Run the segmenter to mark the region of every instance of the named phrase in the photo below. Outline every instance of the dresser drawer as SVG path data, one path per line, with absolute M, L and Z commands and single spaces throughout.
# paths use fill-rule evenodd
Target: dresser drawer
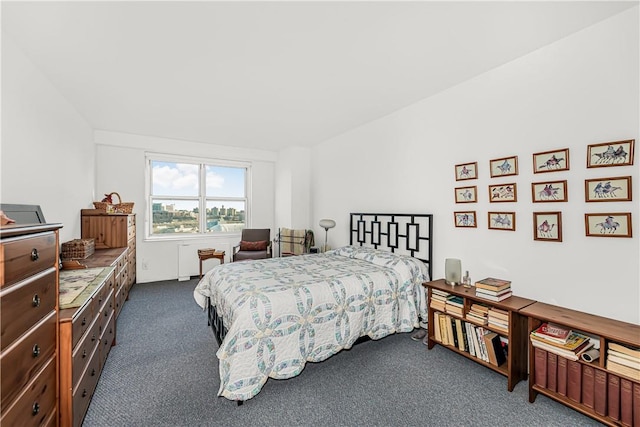
M 73 318 L 72 323 L 72 349 L 76 346 L 82 336 L 88 329 L 91 325 L 94 318 L 97 307 L 95 307 L 94 299 L 91 299 L 82 307 L 80 312 Z
M 114 296 L 112 292 L 107 299 L 107 303 L 104 306 L 100 312 L 100 315 L 98 321 L 100 325 L 99 328 L 99 334 L 102 335 L 105 329 L 111 315 L 115 311 Z
M 115 313 L 112 311 L 104 328 L 103 334 L 100 340 L 100 356 L 101 362 L 100 366 L 103 368 L 108 355 L 113 344 L 115 340 L 116 332 L 115 317 Z
M 5 426 L 18 426 L 22 427 L 47 425 L 52 419 L 51 415 L 56 409 L 56 390 L 57 386 L 56 379 L 56 358 L 52 357 L 46 361 L 45 366 L 36 375 L 12 406 L 7 411 L 3 413 L 0 425 Z
M 12 238 L 3 240 L 0 250 L 0 260 L 2 264 L 0 271 L 0 288 L 10 285 L 57 264 L 57 240 L 55 232 L 47 232 L 34 235 L 30 237 Z
M 79 426 L 81 425 L 99 379 L 100 373 L 100 362 L 101 362 L 98 349 L 91 355 L 91 358 L 86 370 L 85 370 L 77 387 L 73 393 L 73 426 Z
M 55 311 L 45 318 L 14 344 L 1 353 L 0 360 L 1 380 L 1 407 L 3 412 L 11 400 L 15 398 L 22 388 L 30 382 L 40 369 L 55 352 L 56 348 L 56 334 L 57 324 Z
M 56 301 L 56 269 L 52 267 L 44 272 L 8 288 L 3 288 L 0 292 L 0 313 L 1 341 L 0 348 L 3 350 L 17 339 L 32 326 L 55 309 Z
M 99 326 L 100 328 L 100 319 L 95 319 L 87 332 L 73 349 L 72 358 L 72 368 L 73 372 L 72 377 L 72 388 L 75 388 L 79 381 L 86 367 L 90 361 L 90 357 L 95 351 L 99 343 L 100 337 Z

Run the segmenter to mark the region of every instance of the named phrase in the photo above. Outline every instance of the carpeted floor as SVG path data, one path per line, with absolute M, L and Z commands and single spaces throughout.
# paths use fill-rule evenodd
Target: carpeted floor
M 197 283 L 195 279 L 187 282 L 167 281 L 135 285 L 118 319 L 117 344 L 111 350 L 84 422 L 85 427 L 102 426 L 372 426 L 587 426 L 600 424 L 542 395 L 533 404 L 528 403 L 528 383 L 520 382 L 512 393 L 507 391 L 506 378 L 482 366 L 439 346 L 429 351 L 421 342 L 412 341 L 409 334 L 397 334 L 378 341 L 368 341 L 340 353 L 321 363 L 309 363 L 300 376 L 287 380 L 269 380 L 258 395 L 241 406 L 217 396 L 219 381 L 215 340 L 207 325 L 205 313 L 195 304 L 192 294 Z

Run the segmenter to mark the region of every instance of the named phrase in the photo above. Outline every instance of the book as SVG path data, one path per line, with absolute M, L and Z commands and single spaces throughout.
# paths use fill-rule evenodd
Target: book
M 465 321 L 465 326 L 467 339 L 468 343 L 469 351 L 470 354 L 475 357 L 476 356 L 475 349 L 475 348 L 472 337 L 472 333 L 474 333 L 472 329 L 473 327 L 470 323 L 466 322 Z
M 547 352 L 547 388 L 552 391 L 557 392 L 557 367 L 558 355 L 551 352 Z
M 614 362 L 631 368 L 636 370 L 640 370 L 640 361 L 634 361 L 621 357 L 619 357 L 615 355 L 609 354 L 607 358 L 607 360 L 613 361 Z
M 475 282 L 475 288 L 494 290 L 500 290 L 511 287 L 511 281 L 489 277 Z
M 439 342 L 442 343 L 442 339 L 440 331 L 440 325 L 438 315 L 439 317 L 439 313 L 434 313 L 433 332 L 434 330 L 434 339 Z
M 640 348 L 636 347 L 626 346 L 619 344 L 611 342 L 607 345 L 609 349 L 623 353 L 637 358 L 640 358 Z
M 543 349 L 535 347 L 534 350 L 534 364 L 535 374 L 534 378 L 535 384 L 541 387 L 546 388 L 547 384 L 547 352 Z
M 606 376 L 608 377 L 607 386 L 607 415 L 611 418 L 616 421 L 620 419 L 620 378 L 617 376 L 610 373 Z
M 614 372 L 631 378 L 635 380 L 640 381 L 640 370 L 634 369 L 607 359 L 606 365 L 606 369 Z
M 568 359 L 558 355 L 557 366 L 557 392 L 565 397 L 567 394 L 567 365 Z
M 440 325 L 440 329 L 442 341 L 440 342 L 445 345 L 449 345 L 449 338 L 448 329 L 446 325 L 446 319 L 444 314 L 440 313 L 439 312 L 438 320 Z
M 462 322 L 460 319 L 456 318 L 455 321 L 457 335 L 458 341 L 458 347 L 462 352 L 466 351 L 466 347 L 464 341 L 463 327 Z
M 636 357 L 620 352 L 610 349 L 608 351 L 607 349 L 607 354 L 626 359 L 630 361 L 636 362 L 640 362 L 640 358 Z
M 620 377 L 620 420 L 622 424 L 627 426 L 631 426 L 633 421 L 633 401 L 632 382 L 629 380 Z
M 506 361 L 505 355 L 504 355 L 500 341 L 500 336 L 494 332 L 489 332 L 483 336 L 484 342 L 487 349 L 488 358 L 490 363 L 496 366 L 500 366 L 502 364 Z
M 538 341 L 543 342 L 549 345 L 557 347 L 564 350 L 575 351 L 585 344 L 585 342 L 590 342 L 590 338 L 587 336 L 573 331 L 565 343 L 559 343 L 555 341 L 547 339 L 545 336 L 540 336 L 537 331 L 533 331 L 530 335 L 532 339 Z
M 588 365 L 584 365 L 582 368 L 582 381 L 581 396 L 582 404 L 592 409 L 594 408 L 595 377 L 594 368 Z
M 579 361 L 568 360 L 567 379 L 567 397 L 579 403 L 581 399 L 582 373 L 581 365 Z
M 574 361 L 578 361 L 581 352 L 585 351 L 594 345 L 588 340 L 584 342 L 582 347 L 581 347 L 575 351 L 563 349 L 545 342 L 534 339 L 532 339 L 531 344 L 535 347 L 541 348 L 545 350 L 550 351 L 560 356 L 566 357 L 568 359 Z
M 509 319 L 509 312 L 504 310 L 502 310 L 495 308 L 490 308 L 488 312 L 488 317 L 502 320 L 508 323 Z
M 512 293 L 511 291 L 508 292 L 498 296 L 494 296 L 486 294 L 478 293 L 476 290 L 476 297 L 477 297 L 485 299 L 496 302 L 502 301 L 510 297 L 511 297 Z
M 563 344 L 567 342 L 572 332 L 571 330 L 551 323 L 546 322 L 542 324 L 534 331 L 536 335 L 548 339 L 548 340 L 558 342 Z
M 446 301 L 446 305 L 447 304 L 462 308 L 464 303 L 464 301 L 462 297 L 456 296 L 449 296 Z
M 599 369 L 595 369 L 594 392 L 594 409 L 596 413 L 602 416 L 606 416 L 607 402 L 607 373 L 604 371 Z
M 500 290 L 491 290 L 479 288 L 477 288 L 476 291 L 476 295 L 480 294 L 494 296 L 498 296 L 506 293 L 511 292 L 511 288 L 508 288 Z
M 488 314 L 490 307 L 486 306 L 482 304 L 477 303 L 473 303 L 470 308 L 470 310 L 476 312 L 486 314 L 484 315 Z

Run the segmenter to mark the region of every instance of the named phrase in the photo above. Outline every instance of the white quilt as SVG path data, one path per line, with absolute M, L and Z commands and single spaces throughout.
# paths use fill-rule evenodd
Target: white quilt
M 248 400 L 258 393 L 268 378 L 284 379 L 299 375 L 307 361 L 317 362 L 324 360 L 343 349 L 350 348 L 359 337 L 368 336 L 375 340 L 397 332 L 408 332 L 419 325 L 419 317 L 427 319 L 423 282 L 429 280 L 426 266 L 422 261 L 409 257 L 363 247 L 348 246 L 325 253 L 224 264 L 211 269 L 201 280 L 194 291 L 194 297 L 197 303 L 204 308 L 208 296 L 222 318 L 228 332 L 217 353 L 219 361 L 221 382 L 218 394 L 232 400 Z

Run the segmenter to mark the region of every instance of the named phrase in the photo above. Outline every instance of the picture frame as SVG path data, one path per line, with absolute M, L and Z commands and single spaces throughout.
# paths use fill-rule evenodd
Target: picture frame
M 631 213 L 627 212 L 621 213 L 585 213 L 585 234 L 589 237 L 610 237 L 631 238 L 632 234 Z
M 471 162 L 467 163 L 455 165 L 456 181 L 468 180 L 473 179 L 477 179 L 478 177 L 477 166 L 477 162 Z
M 488 212 L 488 228 L 493 230 L 514 231 L 516 230 L 516 217 L 515 212 Z
M 539 241 L 562 242 L 562 212 L 533 212 L 533 224 L 534 240 Z
M 632 140 L 626 140 L 602 143 L 587 145 L 587 168 L 619 166 L 624 166 L 633 165 L 634 157 L 634 150 L 635 140 L 631 139 Z
M 477 222 L 476 211 L 458 211 L 454 213 L 454 221 L 455 227 L 468 228 L 477 228 Z
M 489 199 L 490 203 L 503 202 L 517 202 L 517 183 L 503 183 L 505 184 L 488 185 L 489 195 Z
M 562 180 L 556 181 L 535 182 L 531 184 L 532 194 L 532 203 L 551 202 L 567 202 L 568 198 L 567 185 L 567 180 Z
M 585 179 L 585 202 L 606 202 L 627 201 L 631 201 L 632 199 L 631 176 L 621 176 L 623 177 L 618 177 L 591 179 Z
M 491 178 L 509 176 L 518 175 L 518 156 L 512 156 L 496 159 L 490 160 L 490 174 Z
M 555 172 L 569 170 L 570 166 L 569 157 L 569 148 L 560 149 L 536 153 L 533 154 L 533 170 L 534 174 L 538 173 Z
M 469 186 L 467 187 L 459 187 L 455 188 L 455 203 L 477 203 L 477 186 Z

